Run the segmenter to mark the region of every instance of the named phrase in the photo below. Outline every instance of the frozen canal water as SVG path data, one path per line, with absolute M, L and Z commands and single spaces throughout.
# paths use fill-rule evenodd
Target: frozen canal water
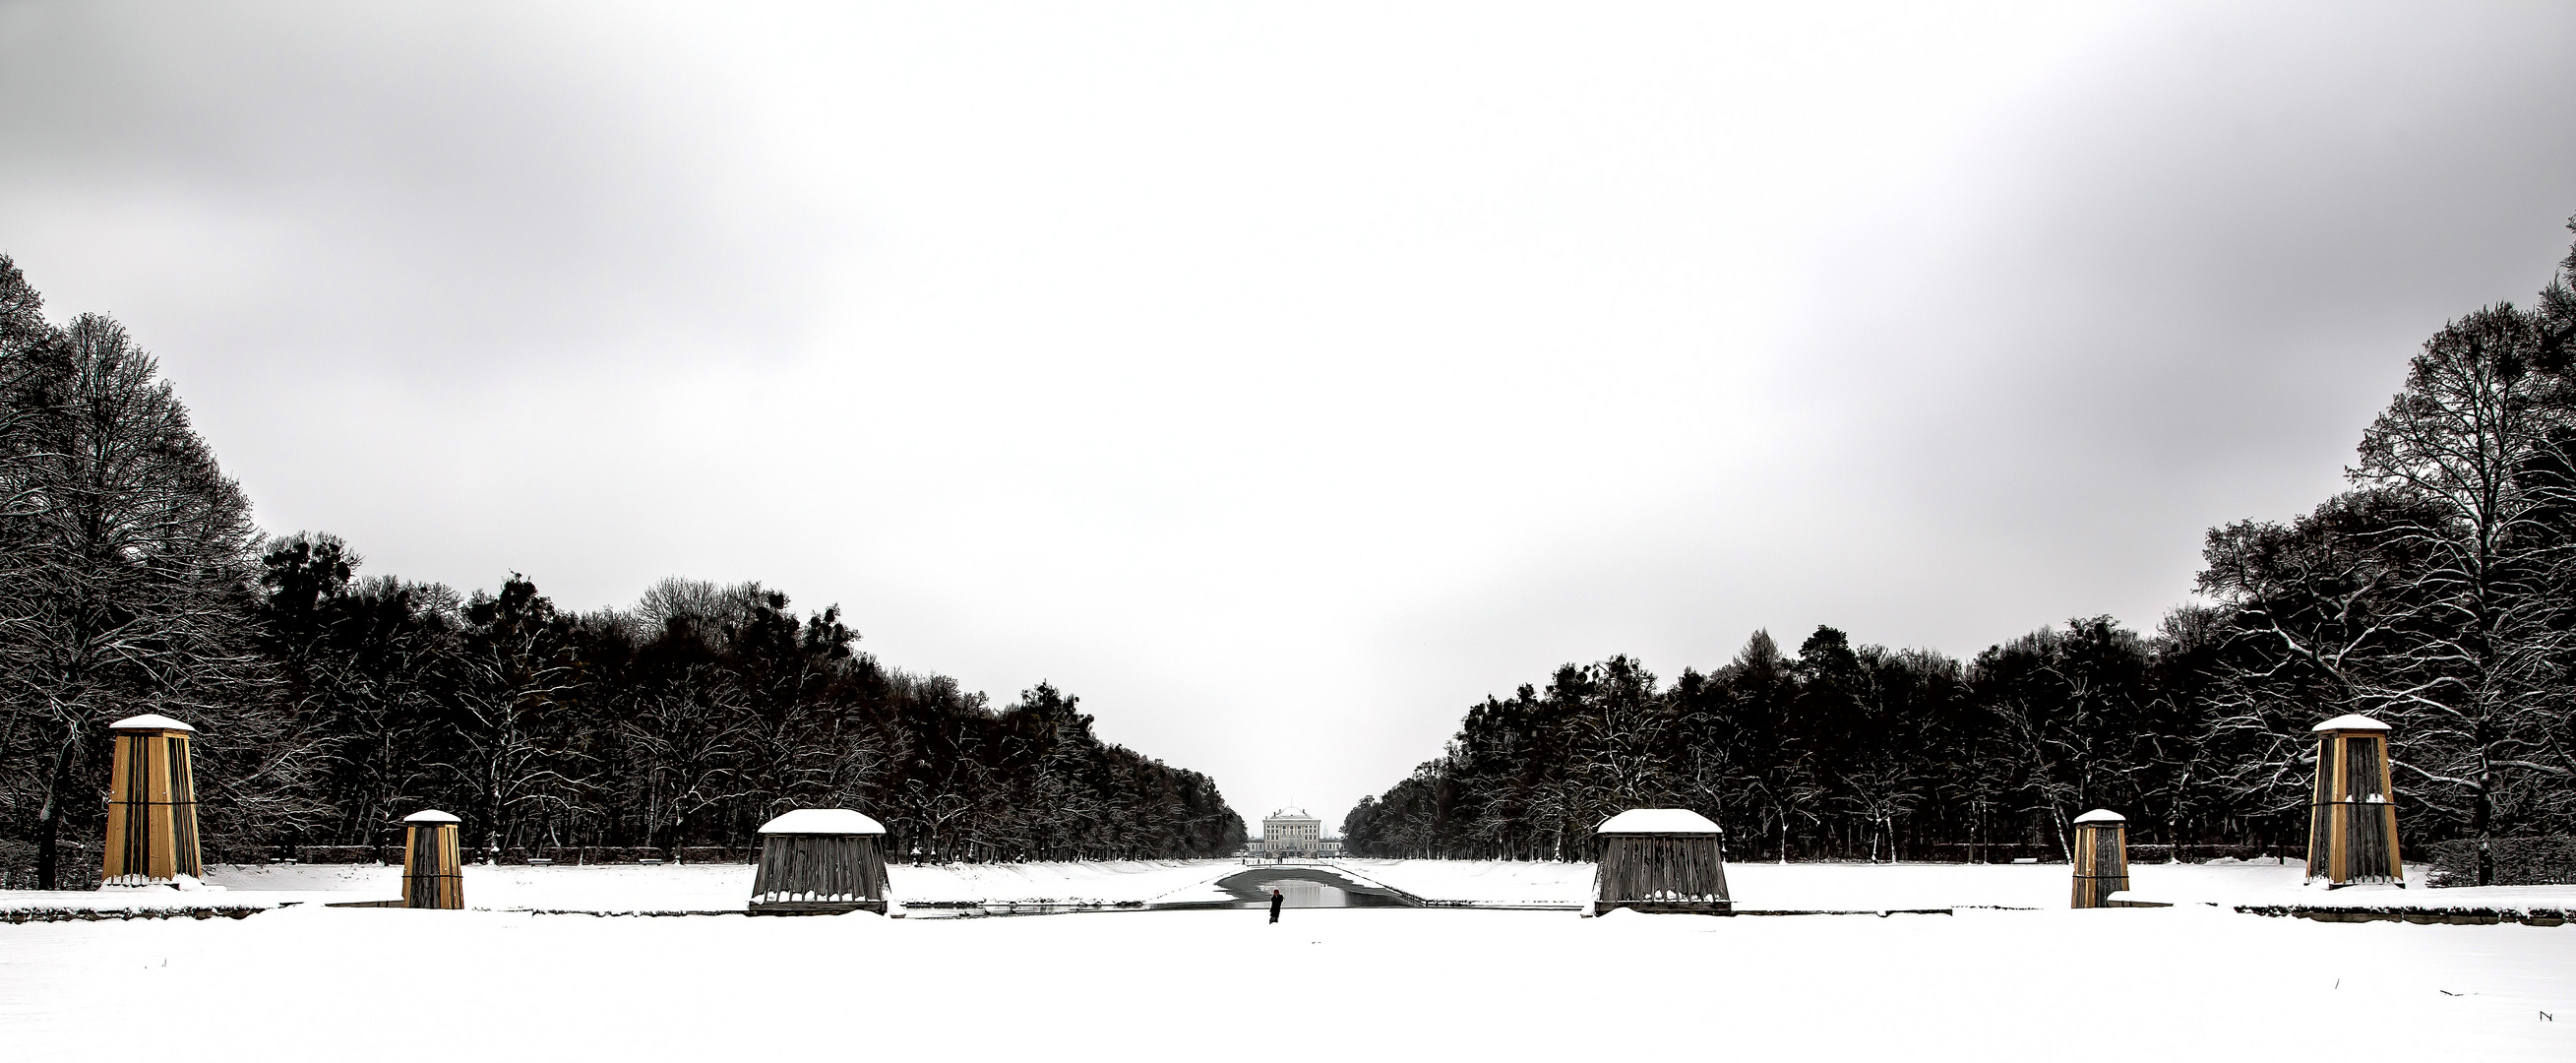
M 1282 893 L 1285 908 L 1296 909 L 1365 907 L 1403 907 L 1406 903 L 1391 891 L 1358 883 L 1327 869 L 1297 866 L 1259 867 L 1218 880 L 1216 885 L 1236 898 L 1235 907 L 1267 908 L 1273 889 Z

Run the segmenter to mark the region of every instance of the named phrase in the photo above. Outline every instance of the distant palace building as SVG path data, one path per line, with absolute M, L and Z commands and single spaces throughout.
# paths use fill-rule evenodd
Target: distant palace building
M 1325 839 L 1321 833 L 1321 821 L 1300 808 L 1289 807 L 1275 811 L 1263 819 L 1261 837 L 1246 843 L 1246 855 L 1265 857 L 1332 857 L 1340 855 L 1341 839 Z

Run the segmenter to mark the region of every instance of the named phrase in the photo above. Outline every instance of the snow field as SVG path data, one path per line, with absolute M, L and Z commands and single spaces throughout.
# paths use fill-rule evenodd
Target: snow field
M 1728 864 L 1725 871 L 1735 904 L 1740 908 L 1810 910 L 1888 910 L 1968 906 L 2062 908 L 2068 904 L 2071 881 L 2068 865 L 1867 864 L 1863 863 Z M 1354 872 L 1425 899 L 1498 904 L 1586 904 L 1590 899 L 1595 865 L 1585 863 L 1411 860 L 1355 860 L 1343 862 Z M 2223 868 L 2211 864 L 2132 869 L 2132 884 L 2142 889 L 2159 880 L 2190 886 L 2189 893 L 2235 892 L 2262 887 L 2284 877 L 2295 884 L 2300 868 L 2249 864 Z
M 1815 863 L 1730 863 L 1725 869 L 1735 904 L 1742 909 L 1841 910 L 1869 911 L 1959 907 L 2064 909 L 2070 902 L 2071 870 L 2065 863 L 2016 865 Z M 2305 884 L 2303 864 L 2260 861 L 2130 865 L 2131 899 L 2165 902 L 2328 907 L 2576 907 L 2576 885 L 2431 889 L 2423 887 L 2425 868 L 2409 867 L 2410 887 L 2359 886 L 2336 890 Z M 1482 904 L 1583 904 L 1589 901 L 1594 865 L 1580 863 L 1411 860 L 1350 860 L 1340 863 L 1353 874 L 1427 899 Z
M 2068 902 L 2070 872 L 2066 865 L 1751 863 L 1726 869 L 1738 907 L 1743 909 L 1872 911 L 1961 907 L 2062 909 Z M 1107 905 L 1231 900 L 1213 882 L 1249 868 L 1233 860 L 890 866 L 897 903 L 925 906 L 1030 904 Z M 748 899 L 754 868 L 731 863 L 698 865 L 546 867 L 468 865 L 465 898 L 471 908 L 555 911 L 741 911 Z M 2358 887 L 2331 891 L 2304 883 L 2300 864 L 2255 861 L 2132 865 L 2130 899 L 2170 902 L 2321 907 L 2413 907 L 2576 908 L 2576 886 L 2439 889 L 2417 887 Z M 210 867 L 206 881 L 224 890 L 180 892 L 156 889 L 58 893 L 0 892 L 0 907 L 270 907 L 282 903 L 394 898 L 398 893 L 400 868 L 365 865 Z M 1588 902 L 1594 867 L 1577 863 L 1410 860 L 1345 860 L 1329 866 L 1350 877 L 1449 904 L 1580 906 Z
M 2312 1055 L 2319 1022 L 2365 1020 L 2371 1058 L 2576 1059 L 2576 938 L 2565 928 L 2325 924 L 2201 908 L 1730 919 L 1621 913 L 1589 920 L 1564 912 L 1380 909 L 1296 911 L 1275 927 L 1258 911 L 1176 911 L 923 922 L 872 917 L 647 919 L 306 907 L 235 920 L 0 925 L 0 1041 L 13 1061 L 88 1059 L 144 1005 L 194 1059 L 495 1059 L 872 1057 L 1181 1060 L 1240 1050 L 1246 1018 L 1288 1004 L 1310 1014 L 1317 1049 L 1350 1060 L 1653 1058 L 1929 1059 L 2274 1060 Z M 442 1037 L 407 1035 L 427 1020 Z
M 635 911 L 741 911 L 748 902 L 755 868 L 747 864 L 561 866 L 469 865 L 464 868 L 464 894 L 468 907 L 510 910 Z M 899 902 L 917 904 L 1029 903 L 1108 904 L 1152 901 L 1240 869 L 1233 860 L 1199 860 L 910 866 L 889 865 L 890 886 Z M 280 892 L 301 900 L 321 891 L 385 898 L 399 896 L 400 868 L 363 865 L 210 867 L 205 880 L 238 892 Z

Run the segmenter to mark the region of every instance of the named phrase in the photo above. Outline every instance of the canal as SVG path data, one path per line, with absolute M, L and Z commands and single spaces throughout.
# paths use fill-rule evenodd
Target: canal
M 1284 908 L 1408 907 L 1408 902 L 1390 890 L 1355 882 L 1328 869 L 1298 866 L 1256 867 L 1218 880 L 1215 884 L 1234 897 L 1233 908 L 1266 908 L 1275 888 L 1284 898 Z

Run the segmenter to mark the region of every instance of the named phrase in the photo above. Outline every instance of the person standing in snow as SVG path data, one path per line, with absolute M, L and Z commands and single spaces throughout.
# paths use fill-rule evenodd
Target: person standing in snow
M 1269 922 L 1274 924 L 1278 922 L 1284 902 L 1284 896 L 1280 890 L 1274 888 L 1270 902 L 1270 915 Z

